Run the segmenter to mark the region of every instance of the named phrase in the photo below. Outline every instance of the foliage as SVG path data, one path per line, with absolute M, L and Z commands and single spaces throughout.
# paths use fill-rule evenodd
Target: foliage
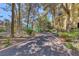
M 65 46 L 70 49 L 73 49 L 74 48 L 72 44 L 68 42 L 68 44 L 67 42 Z
M 37 32 L 43 32 L 43 31 L 40 25 L 37 23 L 34 31 Z
M 1 28 L 0 27 L 0 32 L 5 32 L 5 29 Z
M 29 28 L 25 29 L 25 30 L 28 35 L 31 35 L 33 32 L 33 30 Z
M 66 39 L 66 41 L 71 41 L 78 38 L 79 34 L 79 32 L 77 31 L 73 31 L 69 32 L 58 32 L 58 34 L 61 38 L 62 37 Z

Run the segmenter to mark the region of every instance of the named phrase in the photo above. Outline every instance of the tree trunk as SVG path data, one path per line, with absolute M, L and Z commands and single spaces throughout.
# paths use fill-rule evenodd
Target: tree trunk
M 14 20 L 15 14 L 14 10 L 15 6 L 15 3 L 12 3 L 12 16 L 11 27 L 11 36 L 13 39 L 14 35 Z
M 19 9 L 18 7 L 19 16 L 18 21 L 19 29 L 18 27 L 19 33 L 20 35 L 21 29 L 21 11 L 20 7 L 21 9 L 21 4 L 19 3 L 18 5 Z
M 67 19 L 66 26 L 66 30 L 69 32 L 71 29 L 72 17 L 72 13 L 71 11 L 72 5 L 70 4 L 65 3 L 67 4 L 62 4 L 62 6 L 67 15 Z
M 30 17 L 29 19 L 30 15 L 31 5 L 30 3 L 28 6 L 28 12 L 27 10 L 28 14 L 27 23 L 27 29 L 29 25 Z

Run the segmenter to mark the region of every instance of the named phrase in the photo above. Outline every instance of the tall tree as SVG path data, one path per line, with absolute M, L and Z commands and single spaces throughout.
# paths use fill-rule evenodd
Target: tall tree
M 31 8 L 31 4 L 28 4 L 27 7 L 28 7 L 27 11 L 28 9 L 27 13 L 28 11 L 27 22 L 27 27 L 28 29 L 30 18 L 30 14 Z
M 18 29 L 20 34 L 21 30 L 21 4 L 19 2 L 18 7 L 19 16 L 18 21 L 19 29 Z
M 62 4 L 62 8 L 63 8 L 67 15 L 67 19 L 66 26 L 67 31 L 70 31 L 71 27 L 72 15 L 71 11 L 72 7 L 72 4 L 64 3 L 66 4 Z
M 15 3 L 12 3 L 12 16 L 11 27 L 11 37 L 14 37 L 14 20 L 15 14 L 14 10 L 15 6 Z

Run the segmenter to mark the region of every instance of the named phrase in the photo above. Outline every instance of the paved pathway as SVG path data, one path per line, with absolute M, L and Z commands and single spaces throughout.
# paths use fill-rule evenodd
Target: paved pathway
M 35 37 L 31 39 L 30 40 L 16 46 L 17 47 L 13 47 L 3 50 L 4 51 L 0 51 L 0 56 L 67 56 L 72 55 L 71 50 L 66 48 L 63 44 L 57 44 L 59 45 L 55 44 L 56 38 L 53 34 L 49 33 L 43 33 L 45 34 L 41 34 L 41 36 Z M 78 55 L 79 55 L 79 54 L 78 53 Z

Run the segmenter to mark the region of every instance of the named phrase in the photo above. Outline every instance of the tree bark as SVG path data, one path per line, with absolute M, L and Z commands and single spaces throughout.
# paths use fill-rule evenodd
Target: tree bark
M 29 19 L 30 15 L 31 5 L 30 3 L 28 6 L 28 12 L 27 10 L 28 14 L 27 25 L 27 29 L 29 25 L 30 17 Z
M 19 2 L 18 6 L 18 10 L 19 14 L 18 22 L 19 28 L 18 27 L 19 33 L 20 34 L 22 26 L 21 28 L 21 11 L 20 7 L 21 9 L 21 4 Z
M 13 39 L 14 35 L 14 20 L 15 14 L 14 10 L 15 6 L 15 3 L 12 3 L 12 16 L 11 27 L 11 36 Z

